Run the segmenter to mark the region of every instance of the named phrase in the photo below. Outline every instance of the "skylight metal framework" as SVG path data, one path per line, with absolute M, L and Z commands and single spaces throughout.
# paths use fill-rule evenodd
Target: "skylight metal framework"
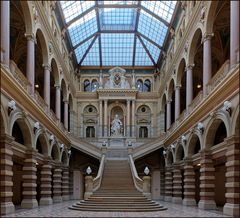
M 75 53 L 78 62 L 80 66 L 133 66 L 156 66 L 159 57 L 163 48 L 163 44 L 169 28 L 171 28 L 171 21 L 176 5 L 176 1 L 60 1 L 58 3 L 62 11 L 64 19 L 65 27 L 71 40 L 72 48 Z

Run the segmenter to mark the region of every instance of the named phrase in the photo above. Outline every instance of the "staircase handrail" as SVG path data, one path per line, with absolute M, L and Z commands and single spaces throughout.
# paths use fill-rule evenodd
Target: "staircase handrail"
M 137 190 L 141 192 L 143 192 L 143 180 L 139 177 L 134 163 L 133 158 L 131 154 L 129 154 L 129 162 L 131 170 L 131 171 L 133 178 L 134 184 Z
M 99 167 L 97 176 L 93 179 L 93 190 L 94 192 L 100 188 L 103 175 L 104 168 L 105 158 L 105 154 L 102 154 L 101 159 L 100 165 Z

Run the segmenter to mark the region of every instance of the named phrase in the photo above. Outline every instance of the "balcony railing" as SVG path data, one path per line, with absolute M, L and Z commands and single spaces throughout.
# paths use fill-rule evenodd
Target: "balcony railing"
M 43 98 L 40 96 L 39 92 L 35 90 L 35 100 L 38 105 L 44 110 L 47 115 L 48 112 L 48 106 L 45 102 Z
M 189 114 L 198 106 L 203 99 L 203 93 L 201 90 L 198 94 L 193 100 L 189 106 L 188 111 Z

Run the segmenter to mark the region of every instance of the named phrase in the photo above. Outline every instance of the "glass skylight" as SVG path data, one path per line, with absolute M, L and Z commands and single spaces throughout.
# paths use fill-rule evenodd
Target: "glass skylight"
M 63 12 L 64 22 L 70 37 L 72 46 L 75 52 L 78 63 L 83 66 L 131 66 L 134 64 L 137 66 L 152 66 L 157 63 L 163 45 L 176 5 L 176 1 L 88 1 L 60 1 L 59 3 Z M 133 43 L 136 36 L 136 44 Z M 148 51 L 152 57 L 149 57 Z M 140 41 L 138 37 L 142 38 Z M 143 46 L 141 41 L 143 41 Z M 102 57 L 100 61 L 100 56 Z

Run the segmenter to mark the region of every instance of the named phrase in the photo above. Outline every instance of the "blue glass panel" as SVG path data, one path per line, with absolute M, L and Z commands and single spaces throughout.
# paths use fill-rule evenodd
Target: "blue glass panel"
M 176 5 L 176 1 L 141 1 L 142 6 L 143 6 L 151 11 L 168 22 L 170 22 Z
M 102 44 L 102 56 L 103 66 L 131 66 L 132 64 L 133 50 L 134 38 L 134 34 L 102 34 L 101 40 Z
M 68 22 L 82 13 L 88 9 L 94 6 L 95 5 L 95 1 L 60 1 L 61 8 L 62 8 L 66 23 Z
M 79 46 L 74 50 L 77 58 L 78 63 L 79 63 L 87 49 L 91 43 L 94 37 L 93 37 L 86 42 Z
M 152 66 L 153 64 L 151 60 L 146 52 L 139 39 L 137 37 L 136 46 L 135 63 L 136 66 Z
M 99 1 L 99 4 L 104 4 L 109 5 L 113 4 L 128 5 L 137 4 L 137 1 Z
M 141 38 L 149 51 L 151 55 L 155 61 L 156 64 L 160 53 L 160 49 L 147 40 L 141 37 Z
M 167 32 L 167 27 L 161 22 L 149 14 L 142 10 L 141 11 L 139 18 L 138 31 L 146 36 L 155 42 L 162 46 L 163 43 Z
M 72 24 L 68 27 L 69 34 L 72 41 L 73 46 L 74 46 L 91 35 L 97 32 L 98 31 L 97 26 L 96 13 L 95 11 L 91 11 L 91 12 L 87 14 L 83 17 Z
M 98 39 L 96 39 L 92 47 L 83 61 L 82 66 L 98 66 L 100 65 L 99 48 L 99 43 Z

